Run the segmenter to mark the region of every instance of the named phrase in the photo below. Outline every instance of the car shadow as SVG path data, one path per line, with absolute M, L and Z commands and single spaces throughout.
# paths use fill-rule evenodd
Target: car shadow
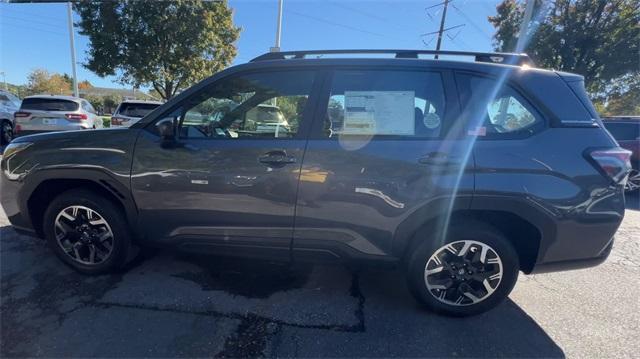
M 450 357 L 455 356 L 470 357 L 564 357 L 564 353 L 545 331 L 514 302 L 508 300 L 487 313 L 467 318 L 454 318 L 438 315 L 421 308 L 410 295 L 400 270 L 385 270 L 370 268 L 347 268 L 341 265 L 285 264 L 251 260 L 177 254 L 166 250 L 146 252 L 121 273 L 96 277 L 80 275 L 59 262 L 41 240 L 17 235 L 10 226 L 0 227 L 0 265 L 3 319 L 1 325 L 2 355 L 87 356 L 222 356 L 245 357 L 263 356 L 350 357 Z

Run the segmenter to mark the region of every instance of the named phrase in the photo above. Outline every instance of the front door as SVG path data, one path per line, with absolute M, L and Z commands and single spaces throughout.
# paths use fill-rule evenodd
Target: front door
M 142 131 L 137 143 L 133 161 L 132 180 L 133 193 L 139 209 L 139 227 L 148 241 L 174 243 L 187 250 L 243 255 L 259 255 L 288 258 L 292 235 L 298 178 L 306 141 L 306 126 L 311 116 L 311 96 L 316 74 L 311 71 L 282 71 L 265 73 L 254 73 L 223 78 L 199 93 L 190 97 L 172 114 L 178 124 L 177 142 L 168 144 L 160 139 L 154 124 Z

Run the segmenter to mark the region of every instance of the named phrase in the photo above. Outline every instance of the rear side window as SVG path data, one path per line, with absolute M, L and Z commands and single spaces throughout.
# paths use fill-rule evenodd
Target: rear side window
M 21 110 L 30 110 L 53 111 L 75 111 L 79 108 L 79 104 L 73 101 L 51 98 L 27 98 L 22 101 Z
M 445 96 L 441 74 L 434 72 L 367 70 L 338 70 L 334 74 L 325 122 L 324 133 L 326 137 L 335 138 L 341 135 L 389 136 L 406 136 L 432 138 L 441 137 L 443 130 L 443 121 L 445 109 Z
M 122 103 L 119 108 L 118 114 L 125 116 L 142 118 L 155 109 L 160 105 L 156 104 L 132 103 Z
M 640 121 L 636 124 L 632 123 L 622 123 L 604 122 L 606 128 L 616 140 L 620 141 L 624 141 L 635 140 L 640 138 Z
M 93 107 L 89 102 L 85 101 L 83 101 L 82 104 L 83 109 L 88 112 L 91 113 L 95 113 L 95 109 Z
M 507 84 L 494 79 L 470 75 L 459 75 L 458 79 L 461 84 L 461 97 L 463 104 L 463 114 L 468 122 L 469 133 L 481 136 L 496 136 L 501 137 L 516 134 L 526 134 L 543 125 L 543 120 L 536 110 L 517 91 Z

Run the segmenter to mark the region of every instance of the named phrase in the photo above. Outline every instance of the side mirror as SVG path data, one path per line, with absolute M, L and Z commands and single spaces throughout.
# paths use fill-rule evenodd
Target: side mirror
M 158 132 L 161 138 L 161 143 L 163 147 L 168 145 L 175 144 L 176 140 L 175 128 L 173 119 L 166 119 L 160 121 L 157 125 Z

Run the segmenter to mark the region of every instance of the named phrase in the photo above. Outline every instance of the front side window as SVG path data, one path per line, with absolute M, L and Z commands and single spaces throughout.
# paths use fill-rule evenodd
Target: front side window
M 296 135 L 300 127 L 313 83 L 315 74 L 309 71 L 301 72 L 281 72 L 249 74 L 219 81 L 202 93 L 193 98 L 187 103 L 180 128 L 180 137 L 185 138 L 231 139 L 252 138 L 290 138 Z
M 442 79 L 440 73 L 409 71 L 363 70 L 335 71 L 324 129 L 325 136 L 331 138 L 342 135 L 389 136 L 412 136 L 434 138 L 441 136 L 443 129 L 443 122 L 445 107 L 445 98 Z

